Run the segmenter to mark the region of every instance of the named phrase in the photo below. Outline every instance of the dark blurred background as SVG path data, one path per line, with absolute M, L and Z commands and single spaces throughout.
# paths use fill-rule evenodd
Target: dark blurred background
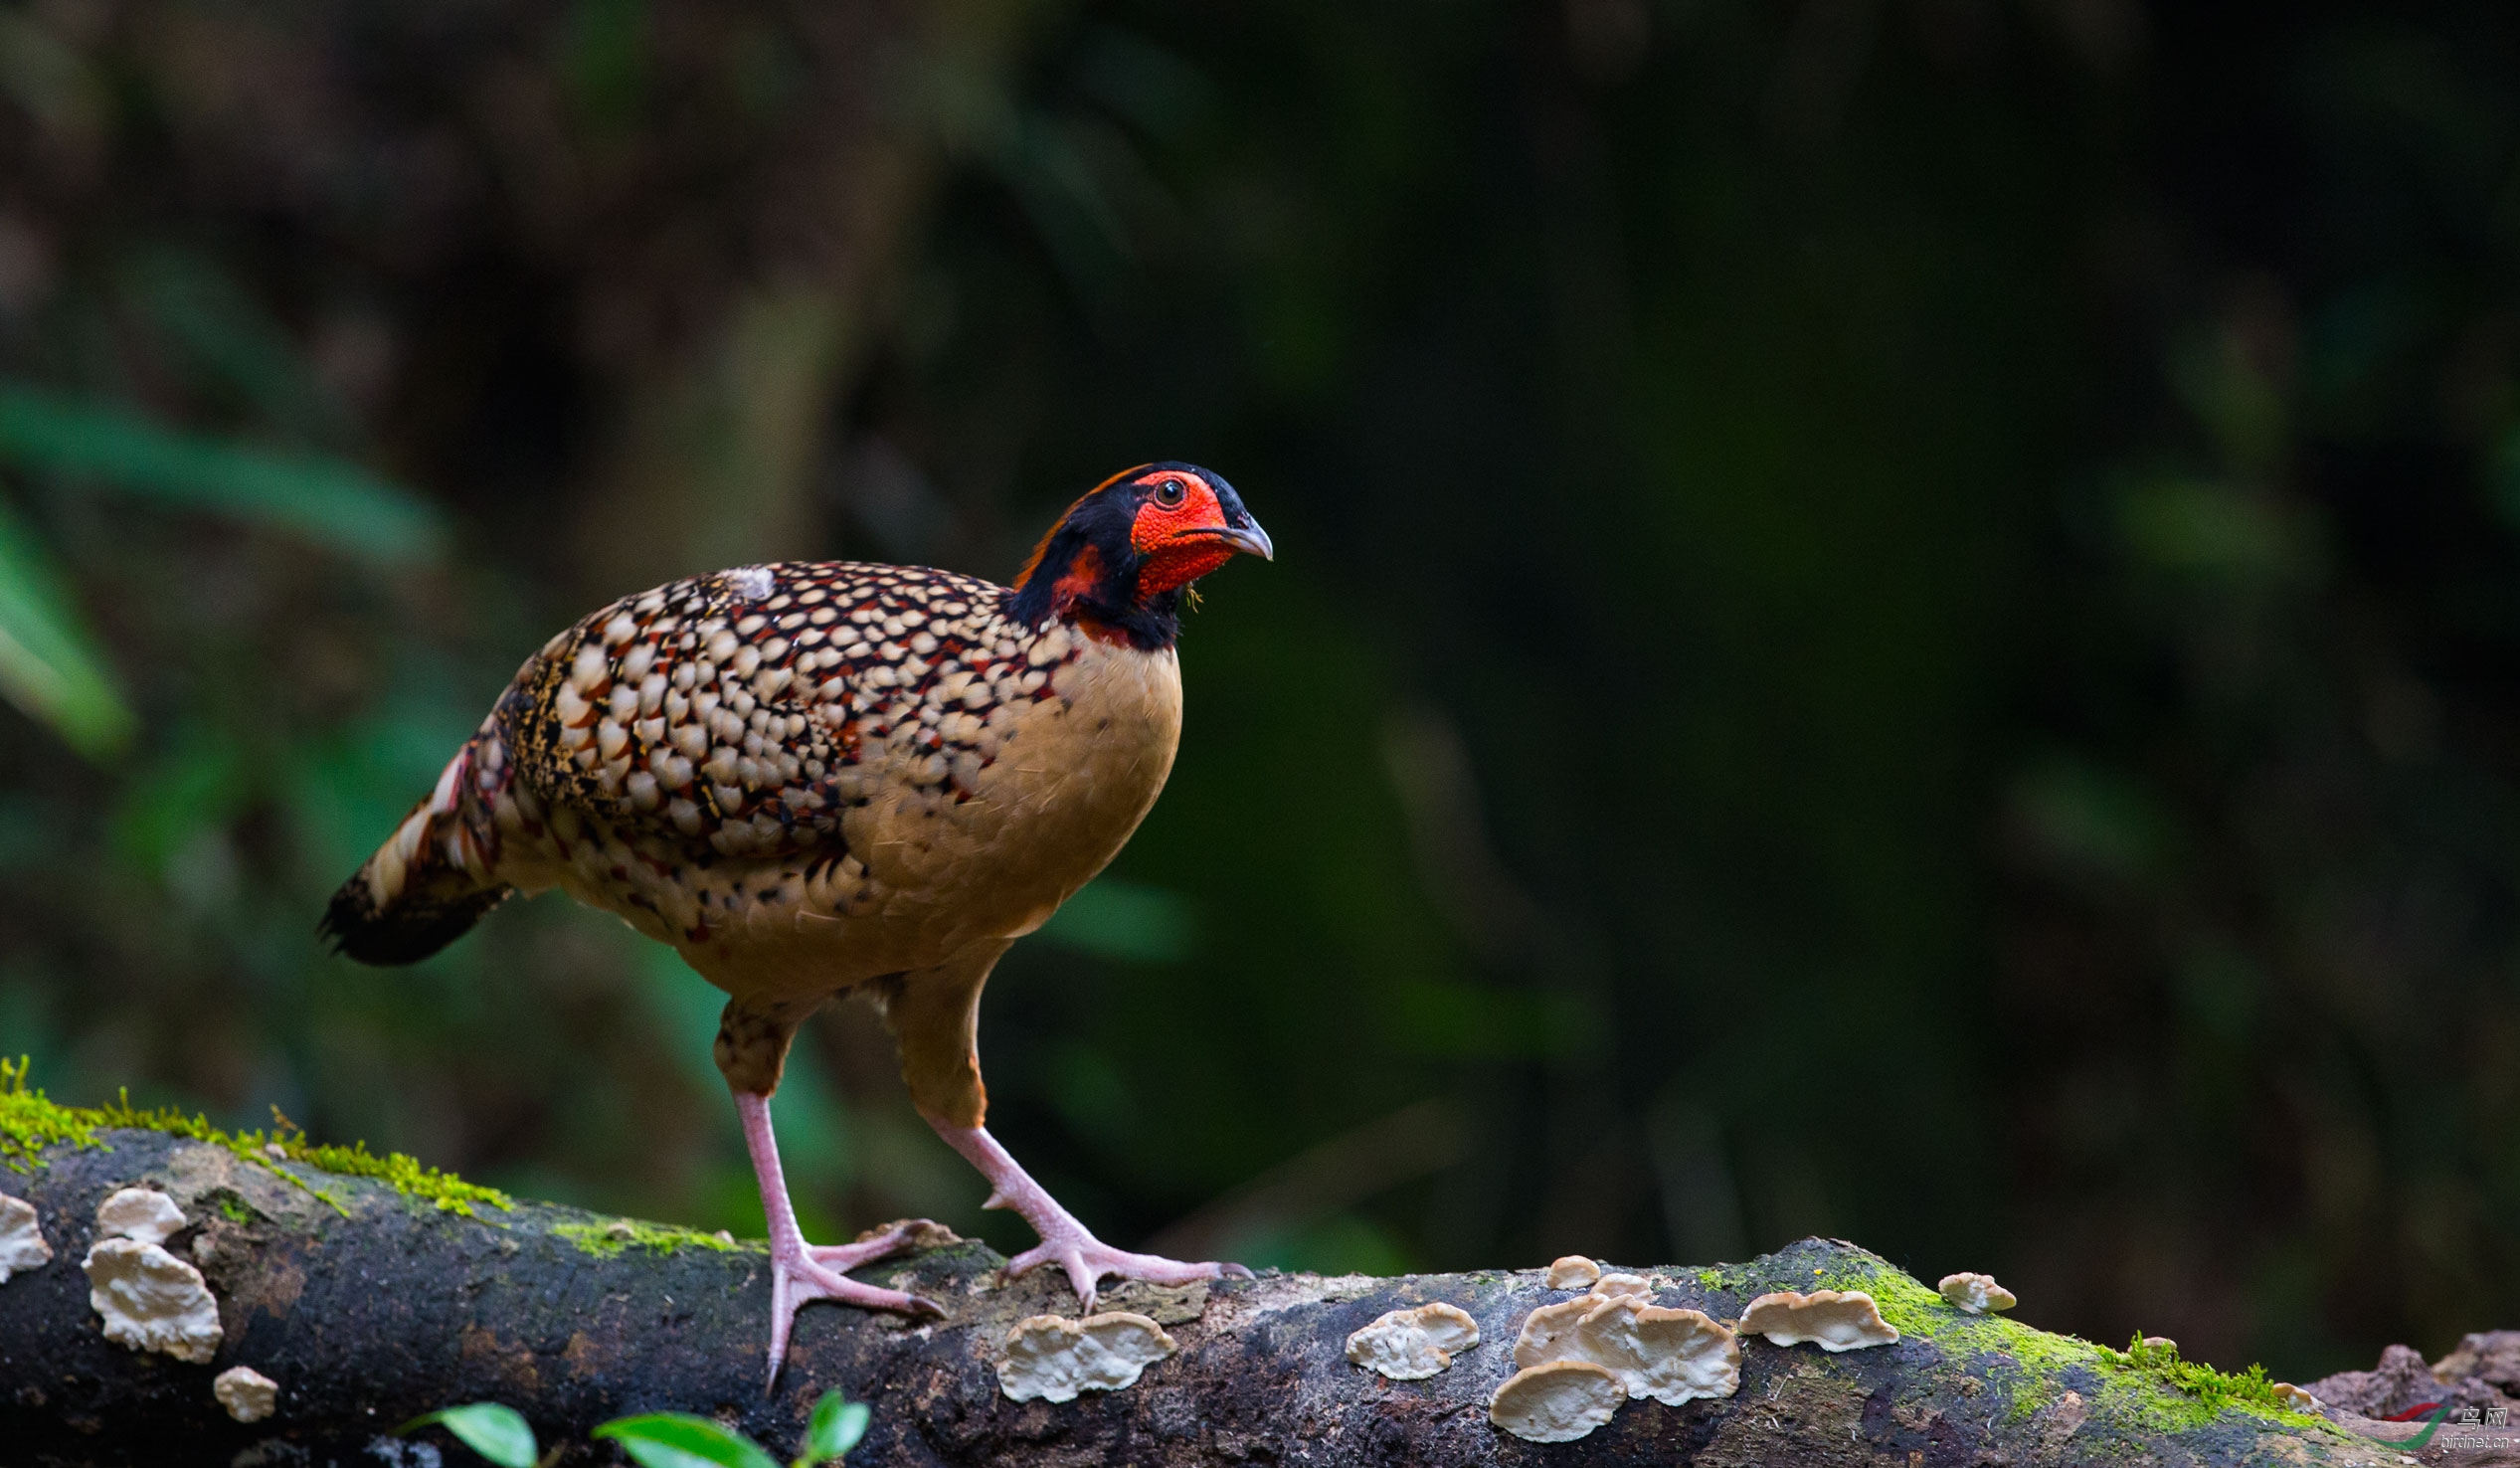
M 999 1135 L 1115 1241 L 1328 1270 L 1733 1259 L 1814 1231 L 1857 1238 L 1918 1271 L 1993 1270 L 2036 1324 L 2114 1341 L 2138 1328 L 2296 1379 L 2520 1319 L 2520 16 L 2502 3 L 2177 5 L 2129 0 L 1532 0 L 1523 3 L 587 0 L 14 0 L 0 7 L 0 1039 L 59 1100 L 167 1102 L 405 1151 L 524 1193 L 744 1231 L 761 1219 L 708 1044 L 717 999 L 668 953 L 557 898 L 513 906 L 419 970 L 368 971 L 318 953 L 313 920 L 541 639 L 606 598 L 673 575 L 783 555 L 914 560 L 1003 578 L 1066 499 L 1128 463 L 1186 457 L 1232 477 L 1282 550 L 1214 577 L 1182 646 L 1190 721 L 1172 787 L 1114 870 L 998 970 L 982 1030 Z M 910 1112 L 871 1017 L 839 1006 L 804 1040 L 778 1113 L 810 1229 L 827 1237 L 910 1211 L 1027 1242 Z

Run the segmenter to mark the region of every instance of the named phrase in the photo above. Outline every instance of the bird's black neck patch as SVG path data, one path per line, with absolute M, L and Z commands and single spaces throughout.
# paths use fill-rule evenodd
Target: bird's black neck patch
M 1077 502 L 1045 540 L 1009 601 L 1009 615 L 1037 630 L 1053 619 L 1076 622 L 1096 631 L 1108 630 L 1141 650 L 1156 651 L 1176 643 L 1182 589 L 1169 590 L 1141 600 L 1139 587 L 1142 559 L 1133 547 L 1131 535 L 1135 503 L 1130 495 L 1099 491 Z

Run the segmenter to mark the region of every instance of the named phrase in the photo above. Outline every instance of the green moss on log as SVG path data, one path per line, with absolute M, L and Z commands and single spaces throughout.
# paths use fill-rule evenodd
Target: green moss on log
M 2239 1409 L 2293 1430 L 2312 1425 L 2335 1431 L 2325 1420 L 2290 1410 L 2261 1365 L 2236 1375 L 2182 1359 L 2174 1343 L 2148 1344 L 2139 1336 L 2122 1352 L 2071 1336 L 2051 1334 L 1999 1316 L 1964 1313 L 1913 1277 L 1874 1256 L 1852 1251 L 1817 1269 L 1809 1289 L 1861 1290 L 1872 1296 L 1884 1319 L 1903 1334 L 1930 1341 L 1953 1360 L 1973 1363 L 2012 1394 L 2010 1420 L 2021 1420 L 2058 1400 L 2070 1386 L 2065 1376 L 2078 1367 L 2098 1381 L 2101 1390 L 2085 1406 L 2094 1415 L 2116 1417 L 2149 1431 L 2176 1432 L 2206 1425 L 2228 1409 Z
M 728 1234 L 703 1232 L 692 1228 L 622 1218 L 605 1222 L 568 1223 L 555 1226 L 552 1232 L 571 1241 L 581 1251 L 600 1258 L 613 1258 L 633 1247 L 657 1254 L 667 1254 L 691 1247 L 723 1252 L 748 1247 Z
M 511 1210 L 514 1201 L 498 1190 L 467 1182 L 399 1153 L 371 1154 L 362 1142 L 347 1147 L 308 1142 L 301 1131 L 274 1112 L 274 1128 L 231 1133 L 213 1126 L 204 1115 L 185 1115 L 173 1108 L 132 1108 L 124 1091 L 112 1106 L 73 1108 L 56 1103 L 29 1083 L 29 1060 L 23 1056 L 15 1061 L 0 1059 L 0 1164 L 22 1174 L 33 1172 L 46 1148 L 65 1146 L 111 1150 L 94 1136 L 98 1130 L 117 1128 L 150 1130 L 220 1147 L 307 1191 L 347 1215 L 341 1201 L 272 1163 L 281 1159 L 337 1176 L 373 1179 L 387 1184 L 404 1195 L 429 1200 L 442 1210 L 477 1217 L 476 1202 Z

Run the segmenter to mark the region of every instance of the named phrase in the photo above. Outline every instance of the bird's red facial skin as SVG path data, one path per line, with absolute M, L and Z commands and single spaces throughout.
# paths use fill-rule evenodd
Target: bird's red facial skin
M 1132 525 L 1132 546 L 1143 559 L 1137 588 L 1141 602 L 1186 585 L 1222 566 L 1235 552 L 1208 535 L 1182 533 L 1227 528 L 1228 520 L 1212 488 L 1195 475 L 1164 470 L 1136 482 L 1158 491 L 1169 481 L 1180 487 L 1178 503 L 1167 505 L 1152 491 L 1139 508 Z

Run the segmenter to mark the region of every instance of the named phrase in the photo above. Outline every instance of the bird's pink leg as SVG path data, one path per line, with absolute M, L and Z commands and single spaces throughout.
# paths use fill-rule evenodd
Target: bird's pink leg
M 912 1224 L 904 1223 L 871 1239 L 848 1245 L 814 1248 L 804 1241 L 788 1194 L 765 1095 L 737 1090 L 735 1100 L 765 1207 L 773 1269 L 773 1321 L 770 1354 L 770 1384 L 774 1386 L 784 1358 L 796 1310 L 808 1301 L 825 1299 L 873 1310 L 943 1314 L 942 1308 L 925 1298 L 855 1282 L 840 1272 L 897 1249 Z
M 1182 1284 L 1227 1274 L 1250 1277 L 1250 1271 L 1237 1263 L 1190 1263 L 1119 1250 L 1097 1240 L 1086 1227 L 1041 1188 L 984 1128 L 951 1125 L 930 1115 L 929 1124 L 951 1146 L 976 1167 L 993 1188 L 985 1208 L 1011 1208 L 1033 1226 L 1043 1242 L 1008 1261 L 1006 1274 L 1016 1277 L 1048 1262 L 1061 1265 L 1087 1314 L 1094 1308 L 1097 1279 L 1106 1274 L 1170 1284 Z

